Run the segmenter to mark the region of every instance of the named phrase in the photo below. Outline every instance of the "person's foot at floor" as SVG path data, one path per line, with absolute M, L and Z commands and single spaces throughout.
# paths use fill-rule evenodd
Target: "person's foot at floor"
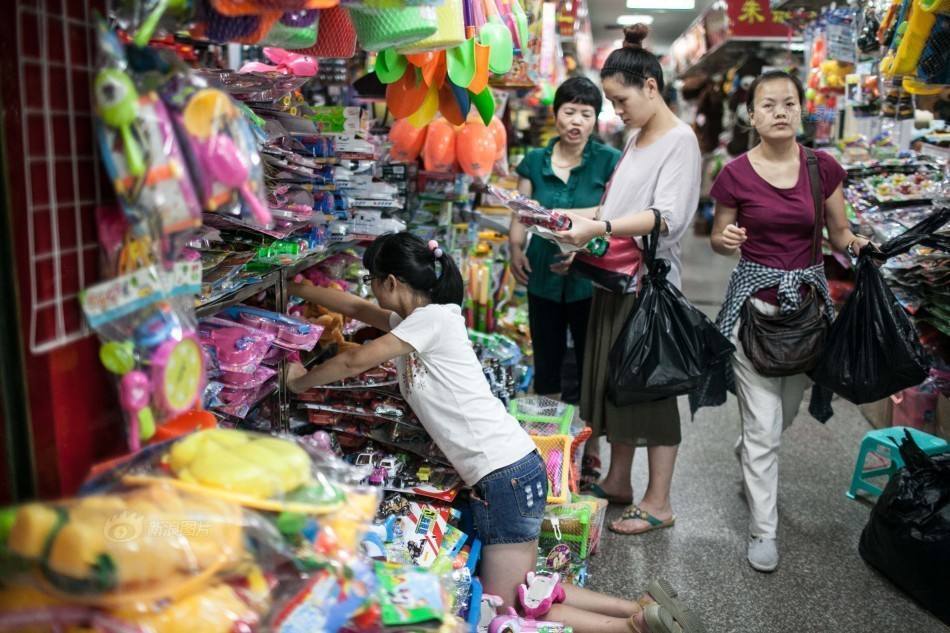
M 771 538 L 751 536 L 748 543 L 747 558 L 750 565 L 756 570 L 762 572 L 772 572 L 778 567 L 779 561 L 776 538 Z
M 599 498 L 607 500 L 609 504 L 622 505 L 630 505 L 633 501 L 633 490 L 632 486 L 628 484 L 625 488 L 612 482 L 608 479 L 604 479 L 602 482 L 591 484 L 588 488 L 589 493 Z
M 645 499 L 639 504 L 626 509 L 621 517 L 610 524 L 609 528 L 616 533 L 627 535 L 635 535 L 661 528 L 671 527 L 675 521 L 675 517 L 669 504 L 662 506 L 655 505 Z

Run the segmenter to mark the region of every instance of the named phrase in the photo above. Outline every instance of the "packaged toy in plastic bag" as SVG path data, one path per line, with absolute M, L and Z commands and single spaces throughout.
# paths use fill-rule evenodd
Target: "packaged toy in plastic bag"
M 108 490 L 80 498 L 46 503 L 30 503 L 8 510 L 8 527 L 2 532 L 3 587 L 0 591 L 0 630 L 63 630 L 62 626 L 89 627 L 98 630 L 156 633 L 197 630 L 208 631 L 254 630 L 269 608 L 275 570 L 289 558 L 279 534 L 261 516 L 226 501 L 192 494 L 163 484 Z
M 929 361 L 915 326 L 888 286 L 875 263 L 907 251 L 916 244 L 931 242 L 937 247 L 945 244 L 934 235 L 950 218 L 950 208 L 941 208 L 903 234 L 890 240 L 877 249 L 870 247 L 863 249 L 857 263 L 855 287 L 829 332 L 826 346 L 810 376 L 815 382 L 858 404 L 876 401 L 923 382 L 927 378 Z
M 201 207 L 170 114 L 156 92 L 150 90 L 138 91 L 135 78 L 129 71 L 123 48 L 115 35 L 101 19 L 97 24 L 100 49 L 100 68 L 94 80 L 94 93 L 96 104 L 96 132 L 102 160 L 127 218 L 131 232 L 137 240 L 146 240 L 146 245 L 162 253 L 167 260 L 173 260 L 190 231 L 201 225 Z
M 227 94 L 218 89 L 202 87 L 182 81 L 169 85 L 163 96 L 171 109 L 191 167 L 192 174 L 205 210 L 236 218 L 246 219 L 249 224 L 269 228 L 273 223 L 272 215 L 266 203 L 262 164 L 254 135 L 241 110 Z
M 194 408 L 200 401 L 205 382 L 205 358 L 197 337 L 193 305 L 194 295 L 200 287 L 201 267 L 199 262 L 181 262 L 166 272 L 152 265 L 84 290 L 79 296 L 86 319 L 102 340 L 99 356 L 104 366 L 119 378 L 120 403 L 127 419 L 129 447 L 137 451 L 141 440 L 147 440 L 154 434 L 156 425 Z
M 293 545 L 297 561 L 303 568 L 311 568 L 328 559 L 346 560 L 355 556 L 363 533 L 374 517 L 380 500 L 379 490 L 358 485 L 365 474 L 335 457 L 293 437 L 276 436 L 232 429 L 211 429 L 194 433 L 170 443 L 163 444 L 108 473 L 107 478 L 131 485 L 163 483 L 184 491 L 226 501 L 267 513 L 285 539 Z

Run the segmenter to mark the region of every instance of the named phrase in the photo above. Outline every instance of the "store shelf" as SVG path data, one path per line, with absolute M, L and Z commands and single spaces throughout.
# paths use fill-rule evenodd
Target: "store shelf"
M 201 305 L 196 308 L 196 314 L 199 319 L 209 317 L 225 309 L 242 302 L 264 290 L 273 287 L 276 283 L 281 273 L 279 269 L 265 274 L 260 281 L 241 286 L 232 292 L 210 302 Z
M 230 293 L 213 301 L 201 305 L 196 308 L 196 314 L 199 319 L 211 316 L 227 308 L 242 302 L 264 290 L 274 287 L 281 278 L 290 279 L 299 273 L 319 263 L 330 256 L 352 246 L 352 242 L 333 243 L 325 249 L 308 255 L 296 262 L 273 270 L 265 274 L 260 281 L 242 286 Z
M 680 74 L 682 78 L 702 74 L 713 74 L 724 71 L 737 64 L 746 56 L 753 53 L 760 55 L 768 48 L 783 50 L 787 48 L 789 43 L 801 42 L 801 38 L 773 37 L 764 38 L 760 37 L 750 38 L 734 37 L 721 43 L 709 51 L 699 60 Z
M 810 10 L 818 12 L 834 3 L 834 0 L 771 0 L 769 8 L 773 11 L 790 11 L 800 9 Z

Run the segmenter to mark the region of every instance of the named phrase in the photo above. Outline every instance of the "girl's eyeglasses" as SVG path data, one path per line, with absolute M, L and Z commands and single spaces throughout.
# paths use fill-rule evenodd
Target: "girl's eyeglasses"
M 362 283 L 365 285 L 370 285 L 375 278 L 375 276 L 371 274 L 367 274 L 362 276 Z

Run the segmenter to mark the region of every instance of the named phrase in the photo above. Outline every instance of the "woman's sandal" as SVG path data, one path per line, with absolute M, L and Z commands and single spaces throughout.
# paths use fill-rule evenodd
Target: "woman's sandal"
M 643 510 L 638 505 L 631 505 L 622 514 L 619 521 L 624 521 L 637 519 L 648 523 L 648 527 L 634 530 L 625 530 L 614 527 L 614 523 L 608 524 L 608 529 L 615 533 L 623 535 L 637 535 L 658 529 L 672 527 L 675 523 L 676 518 L 674 514 L 669 520 L 662 520 Z
M 657 604 L 670 614 L 682 629 L 683 633 L 705 633 L 706 629 L 700 618 L 693 612 L 685 607 L 677 598 L 678 593 L 670 583 L 663 579 L 650 581 L 646 588 L 646 593 L 655 600 Z
M 632 495 L 628 498 L 624 498 L 608 494 L 599 484 L 595 483 L 590 485 L 587 491 L 590 495 L 598 498 L 607 500 L 609 504 L 616 505 L 622 505 L 626 506 L 631 504 L 633 500 Z

